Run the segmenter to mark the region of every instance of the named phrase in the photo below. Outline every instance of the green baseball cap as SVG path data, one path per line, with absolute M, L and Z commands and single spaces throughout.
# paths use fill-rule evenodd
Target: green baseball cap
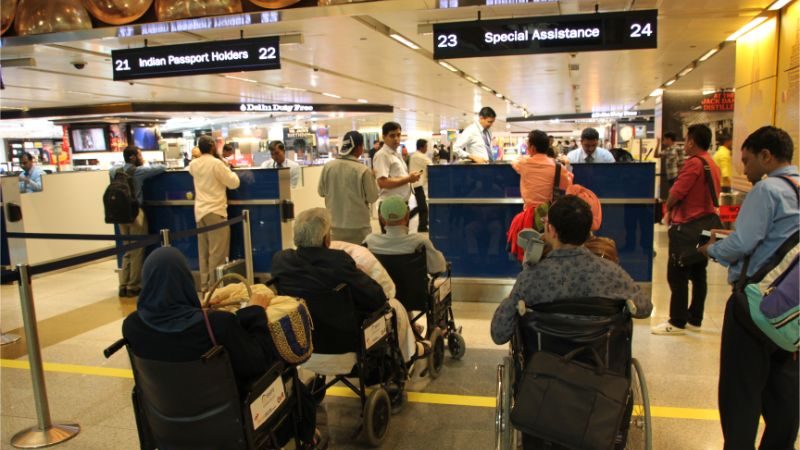
M 408 207 L 405 201 L 399 195 L 392 195 L 383 200 L 380 206 L 379 214 L 385 221 L 390 222 L 404 218 L 408 212 Z

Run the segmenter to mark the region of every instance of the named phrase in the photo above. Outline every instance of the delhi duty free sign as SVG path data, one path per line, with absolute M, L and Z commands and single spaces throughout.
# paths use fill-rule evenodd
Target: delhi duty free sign
M 640 49 L 657 48 L 657 10 L 641 10 L 628 12 L 554 16 L 434 24 L 434 59 L 443 59 L 548 53 Z
M 263 37 L 258 38 L 196 43 L 176 45 L 148 47 L 112 51 L 113 79 L 119 81 L 147 78 L 180 76 L 247 71 L 280 69 L 279 37 Z

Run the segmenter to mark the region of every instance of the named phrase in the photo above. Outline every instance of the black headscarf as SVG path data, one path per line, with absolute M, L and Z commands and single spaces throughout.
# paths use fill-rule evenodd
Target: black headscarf
M 137 304 L 138 315 L 147 325 L 154 329 L 162 332 L 173 333 L 180 332 L 204 320 L 199 299 L 194 289 L 194 281 L 186 260 L 182 253 L 174 247 L 161 247 L 150 254 L 143 265 L 143 286 Z

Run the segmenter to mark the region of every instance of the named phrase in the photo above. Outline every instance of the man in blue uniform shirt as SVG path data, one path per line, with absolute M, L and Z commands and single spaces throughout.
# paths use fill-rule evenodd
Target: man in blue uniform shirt
M 727 304 L 722 328 L 719 385 L 719 409 L 726 450 L 753 449 L 761 415 L 766 424 L 759 449 L 793 449 L 800 420 L 800 390 L 798 386 L 798 363 L 795 355 L 779 348 L 763 335 L 749 317 L 749 312 L 739 311 L 733 296 Z M 793 144 L 787 132 L 767 125 L 752 133 L 742 145 L 742 159 L 745 175 L 754 185 L 743 203 L 735 225 L 735 231 L 714 230 L 731 235 L 719 242 L 715 242 L 716 233 L 712 232 L 712 240 L 699 250 L 728 268 L 728 282 L 737 283 L 744 268 L 745 258 L 750 256 L 746 276 L 753 276 L 791 235 L 800 229 L 800 201 L 798 168 L 792 165 Z
M 567 156 L 570 163 L 614 163 L 615 159 L 609 151 L 599 146 L 599 134 L 595 128 L 587 128 L 582 131 L 581 138 L 581 148 L 570 151 Z
M 20 193 L 40 192 L 42 189 L 42 180 L 43 170 L 35 165 L 35 159 L 32 154 L 25 152 L 20 158 L 20 165 L 23 170 L 19 177 L 19 185 Z

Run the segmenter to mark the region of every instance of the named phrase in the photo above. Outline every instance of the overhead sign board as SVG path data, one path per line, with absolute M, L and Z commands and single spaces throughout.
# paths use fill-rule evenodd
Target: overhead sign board
M 554 16 L 434 24 L 434 59 L 443 59 L 549 53 L 598 51 L 657 48 L 657 10 L 641 10 L 628 12 Z
M 712 112 L 733 111 L 735 102 L 735 92 L 731 91 L 718 91 L 709 95 L 705 95 L 701 103 L 702 109 L 704 111 Z
M 165 77 L 246 71 L 280 69 L 279 37 L 263 37 L 258 38 L 138 48 L 112 51 L 113 80 L 120 81 L 148 78 Z

